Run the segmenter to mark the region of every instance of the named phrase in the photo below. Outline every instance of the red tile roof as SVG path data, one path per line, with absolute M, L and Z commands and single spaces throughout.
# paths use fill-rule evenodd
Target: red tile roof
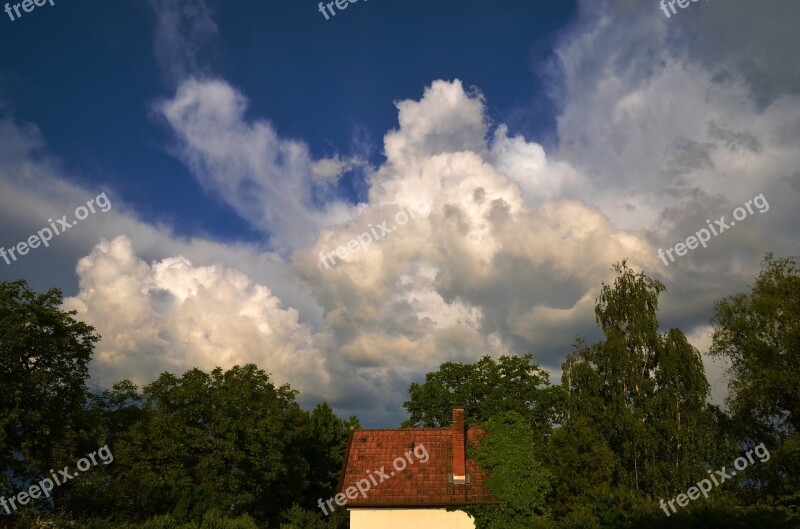
M 351 432 L 339 491 L 344 494 L 346 489 L 371 475 L 376 478 L 377 486 L 371 483 L 365 497 L 360 494 L 354 499 L 347 499 L 346 507 L 426 507 L 474 504 L 499 503 L 485 485 L 486 475 L 472 459 L 466 462 L 469 484 L 452 484 L 453 462 L 453 429 L 408 429 L 358 430 Z M 476 428 L 467 430 L 467 439 L 473 445 L 477 444 L 477 436 L 485 432 Z M 404 454 L 421 444 L 425 449 L 418 449 L 419 458 L 414 454 L 409 455 L 414 464 L 409 463 Z M 402 470 L 399 460 L 396 468 L 392 462 L 399 458 L 403 458 L 408 465 Z M 378 472 L 383 467 L 388 478 L 381 482 Z M 427 463 L 421 463 L 425 450 L 430 455 Z

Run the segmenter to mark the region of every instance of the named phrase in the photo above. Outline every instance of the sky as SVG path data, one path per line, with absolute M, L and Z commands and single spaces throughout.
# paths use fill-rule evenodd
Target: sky
M 726 393 L 725 366 L 707 356 L 714 303 L 751 285 L 767 253 L 798 256 L 800 179 L 800 4 L 791 0 L 685 0 L 661 7 L 656 0 L 342 1 L 327 6 L 307 0 L 114 0 L 40 0 L 0 12 L 0 253 L 0 282 L 24 278 L 37 292 L 56 287 L 64 292 L 64 307 L 102 334 L 90 365 L 92 387 L 107 388 L 122 378 L 146 385 L 162 373 L 254 363 L 300 392 L 298 399 L 305 408 L 327 400 L 341 416 L 358 415 L 365 427 L 398 426 L 409 386 L 446 362 L 475 362 L 481 355 L 530 354 L 559 382 L 562 364 L 578 336 L 591 343 L 601 339 L 593 308 L 602 284 L 614 281 L 611 265 L 622 260 L 665 284 L 658 315 L 662 330 L 679 327 L 703 355 L 714 403 L 722 403 Z

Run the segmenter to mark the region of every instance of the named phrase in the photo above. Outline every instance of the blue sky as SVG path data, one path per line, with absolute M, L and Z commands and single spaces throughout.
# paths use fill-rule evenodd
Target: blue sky
M 574 16 L 575 6 L 568 2 L 538 5 L 519 2 L 500 8 L 481 2 L 424 6 L 411 10 L 407 4 L 382 2 L 356 4 L 327 22 L 312 2 L 243 2 L 232 8 L 212 3 L 218 35 L 201 46 L 194 60 L 201 71 L 222 77 L 248 96 L 250 115 L 267 117 L 282 136 L 305 140 L 315 156 L 350 154 L 366 155 L 372 164 L 381 163 L 381 136 L 398 121 L 392 101 L 416 97 L 432 78 L 460 79 L 467 85 L 478 86 L 491 100 L 491 115 L 520 132 L 541 137 L 554 136 L 555 111 L 535 73 L 547 55 L 558 30 Z M 202 231 L 218 237 L 237 237 L 254 243 L 262 238 L 221 203 L 193 185 L 190 172 L 164 150 L 171 136 L 146 110 L 153 100 L 169 95 L 175 80 L 161 68 L 152 51 L 157 15 L 144 2 L 90 3 L 77 7 L 62 1 L 51 7 L 48 3 L 13 22 L 4 16 L 0 44 L 4 50 L 16 50 L 3 59 L 3 99 L 17 119 L 37 124 L 51 149 L 85 183 L 109 182 L 126 195 L 126 202 L 150 219 L 167 218 L 183 236 Z M 365 174 L 360 170 L 344 177 L 340 194 L 352 201 L 365 199 Z M 481 31 L 487 24 L 503 31 Z M 179 204 L 173 199 L 176 192 L 182 195 Z
M 74 3 L 54 0 L 13 21 L 0 11 L 0 245 L 7 250 L 103 192 L 111 210 L 91 214 L 52 241 L 0 266 L 0 280 L 24 278 L 36 289 L 62 288 L 66 305 L 102 333 L 91 369 L 93 383 L 107 386 L 124 377 L 146 384 L 161 372 L 253 362 L 299 390 L 305 406 L 326 399 L 342 414 L 358 414 L 367 426 L 398 424 L 408 385 L 446 361 L 472 362 L 482 355 L 532 353 L 557 379 L 575 336 L 598 340 L 592 309 L 601 281 L 610 281 L 610 264 L 623 258 L 668 285 L 659 316 L 664 329 L 679 326 L 702 353 L 708 348 L 708 322 L 714 301 L 745 288 L 758 271 L 764 253 L 797 254 L 800 73 L 795 56 L 800 8 L 778 0 L 691 3 L 667 18 L 656 1 L 399 2 L 360 0 L 326 21 L 313 2 L 166 0 Z M 733 228 L 665 266 L 659 254 L 761 194 L 757 207 Z M 331 268 L 323 265 L 318 254 L 331 255 L 384 221 L 393 229 L 365 247 L 350 246 Z M 716 401 L 725 397 L 723 367 L 704 359 Z M 411 207 L 427 212 L 399 227 L 398 211 Z

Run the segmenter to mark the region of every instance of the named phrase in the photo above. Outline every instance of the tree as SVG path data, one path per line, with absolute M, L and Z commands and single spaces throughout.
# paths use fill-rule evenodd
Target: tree
M 115 463 L 121 478 L 113 482 L 122 490 L 114 497 L 125 498 L 127 502 L 116 506 L 116 511 L 128 519 L 139 520 L 170 512 L 180 520 L 197 520 L 207 511 L 217 509 L 230 515 L 249 513 L 258 521 L 277 524 L 279 513 L 300 497 L 307 485 L 307 464 L 301 453 L 305 433 L 308 429 L 308 418 L 295 401 L 296 392 L 287 385 L 274 387 L 268 374 L 251 364 L 224 371 L 218 367 L 209 374 L 194 368 L 180 377 L 165 372 L 142 391 L 146 418 L 134 424 L 118 444 Z
M 342 510 L 334 511 L 331 515 L 324 519 L 319 509 L 304 510 L 297 504 L 295 504 L 281 515 L 285 522 L 280 523 L 280 529 L 337 529 L 348 526 L 349 518 L 347 512 Z
M 553 479 L 553 495 L 551 503 L 553 515 L 560 518 L 573 511 L 583 509 L 592 512 L 597 511 L 604 501 L 613 495 L 611 490 L 614 476 L 618 473 L 619 461 L 601 433 L 589 427 L 584 417 L 576 416 L 563 426 L 555 430 L 550 440 L 547 461 L 547 467 L 553 476 L 566 479 Z
M 690 345 L 680 330 L 672 329 L 663 335 L 659 334 L 657 321 L 658 297 L 665 289 L 664 285 L 642 273 L 636 274 L 623 261 L 611 268 L 618 273 L 613 286 L 603 284 L 595 309 L 596 318 L 606 340 L 589 347 L 579 340 L 575 351 L 564 364 L 562 382 L 568 393 L 566 426 L 577 432 L 588 430 L 599 432 L 620 463 L 611 484 L 632 489 L 641 495 L 654 496 L 680 490 L 704 474 L 709 452 L 710 438 L 714 435 L 711 409 L 706 405 L 709 389 L 699 352 Z
M 317 498 L 333 496 L 338 482 L 350 429 L 360 427 L 357 417 L 341 420 L 325 402 L 310 412 L 300 410 L 294 400 L 296 392 L 286 386 L 276 388 L 263 371 L 249 365 L 224 372 L 220 369 L 207 373 L 194 369 L 179 377 L 165 373 L 141 392 L 129 381 L 118 382 L 112 389 L 90 397 L 91 405 L 87 410 L 92 436 L 107 438 L 115 457 L 114 464 L 83 477 L 65 499 L 72 516 L 82 518 L 98 516 L 120 521 L 141 521 L 149 517 L 169 514 L 179 521 L 197 523 L 205 512 L 213 508 L 234 515 L 247 512 L 262 522 L 277 523 L 278 514 L 294 502 L 310 510 L 294 509 L 291 524 L 316 518 Z M 343 516 L 334 516 L 324 522 L 325 526 L 340 527 Z
M 316 510 L 318 498 L 328 498 L 335 495 L 340 476 L 350 431 L 361 427 L 357 417 L 352 416 L 347 420 L 342 419 L 336 415 L 328 404 L 324 402 L 317 405 L 309 414 L 309 429 L 306 440 L 304 454 L 309 466 L 309 486 L 305 495 L 307 502 L 302 506 Z
M 76 481 L 71 490 L 63 497 L 65 506 L 73 516 L 84 517 L 106 517 L 112 519 L 126 519 L 126 514 L 132 502 L 130 494 L 135 491 L 127 489 L 119 479 L 125 479 L 124 463 L 120 463 L 120 455 L 124 462 L 127 458 L 125 441 L 131 428 L 150 419 L 153 415 L 143 404 L 143 396 L 136 385 L 127 379 L 113 384 L 112 389 L 89 395 L 87 405 L 84 413 L 75 418 L 76 429 L 80 432 L 77 443 L 78 453 L 88 453 L 106 444 L 116 460 L 110 465 L 100 465 Z
M 75 311 L 68 312 L 58 309 L 62 302 L 62 292 L 54 288 L 43 294 L 32 292 L 24 280 L 0 283 L 0 447 L 0 467 L 4 470 L 0 484 L 7 490 L 10 484 L 49 475 L 49 469 L 74 461 L 75 434 L 72 422 L 82 412 L 86 399 L 85 381 L 88 377 L 88 367 L 94 343 L 100 339 L 94 328 L 73 318 Z
M 479 436 L 477 446 L 468 445 L 468 457 L 475 460 L 483 470 L 489 473 L 486 483 L 487 487 L 502 503 L 497 505 L 470 505 L 459 508 L 475 518 L 476 529 L 504 529 L 533 528 L 546 512 L 546 498 L 550 490 L 550 475 L 538 457 L 535 447 L 536 437 L 526 418 L 515 412 L 505 412 L 481 424 L 487 434 Z
M 663 485 L 650 488 L 653 493 L 662 492 L 697 481 L 708 463 L 720 462 L 719 454 L 727 454 L 725 446 L 720 444 L 720 431 L 717 425 L 715 408 L 707 403 L 710 390 L 699 351 L 689 343 L 682 331 L 670 328 L 661 338 L 653 374 L 654 385 L 651 406 L 646 420 L 650 422 L 649 433 L 654 440 L 647 479 Z
M 562 396 L 562 389 L 549 383 L 549 373 L 533 362 L 531 354 L 522 357 L 514 356 L 501 356 L 498 362 L 486 355 L 473 364 L 447 362 L 442 364 L 437 372 L 427 373 L 424 384 L 412 383 L 409 388 L 410 399 L 403 404 L 411 418 L 403 423 L 403 427 L 445 427 L 452 422 L 452 408 L 464 407 L 467 421 L 483 422 L 506 411 L 513 411 L 522 415 L 543 439 L 558 419 Z
M 776 259 L 770 254 L 766 254 L 762 269 L 749 293 L 741 293 L 725 298 L 716 304 L 712 321 L 714 328 L 710 353 L 728 360 L 731 378 L 727 403 L 730 408 L 741 442 L 750 447 L 765 442 L 772 454 L 772 461 L 753 469 L 752 473 L 760 478 L 760 486 L 767 492 L 792 496 L 795 502 L 800 498 L 796 491 L 800 490 L 800 397 L 800 264 L 794 257 Z

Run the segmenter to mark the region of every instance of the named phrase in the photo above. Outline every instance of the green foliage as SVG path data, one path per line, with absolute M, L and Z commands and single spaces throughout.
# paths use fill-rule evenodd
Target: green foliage
M 503 502 L 498 505 L 478 505 L 468 506 L 461 509 L 474 517 L 476 522 L 476 529 L 503 529 L 535 527 L 539 519 L 546 511 L 546 497 L 550 490 L 550 475 L 538 458 L 534 448 L 535 434 L 525 418 L 516 412 L 507 412 L 488 420 L 483 426 L 488 435 L 480 437 L 478 446 L 468 445 L 468 457 L 476 460 L 482 469 L 490 473 L 487 483 L 489 490 Z
M 304 510 L 298 504 L 294 504 L 291 508 L 282 515 L 284 521 L 280 525 L 280 529 L 343 529 L 349 526 L 346 511 L 340 510 L 335 511 L 331 516 L 324 517 L 318 509 Z
M 347 420 L 339 418 L 328 404 L 323 402 L 317 405 L 309 415 L 309 428 L 303 453 L 310 467 L 309 478 L 309 484 L 306 494 L 307 500 L 304 505 L 312 510 L 316 508 L 318 498 L 329 498 L 335 494 L 339 479 L 349 436 L 351 430 L 361 428 L 357 417 L 352 416 Z
M 307 424 L 307 416 L 294 401 L 296 392 L 288 386 L 274 387 L 266 373 L 252 365 L 234 367 L 227 371 L 218 368 L 207 374 L 194 368 L 180 377 L 165 373 L 143 389 L 145 420 L 134 423 L 117 448 L 118 468 L 126 477 L 119 481 L 121 503 L 114 506 L 117 511 L 127 511 L 126 518 L 137 519 L 171 512 L 180 520 L 198 519 L 204 513 L 216 508 L 235 514 L 248 513 L 261 520 L 274 519 L 281 508 L 300 496 L 306 485 L 307 464 L 300 451 Z
M 563 399 L 563 389 L 550 385 L 548 372 L 533 362 L 531 354 L 522 357 L 512 356 L 501 356 L 497 361 L 486 355 L 473 364 L 448 362 L 441 364 L 438 371 L 427 374 L 424 384 L 412 383 L 409 388 L 410 399 L 403 404 L 410 416 L 402 427 L 445 427 L 452 423 L 452 408 L 463 407 L 468 421 L 483 422 L 508 410 L 523 415 L 541 439 L 545 439 L 558 419 Z
M 321 513 L 302 509 L 298 504 L 294 504 L 291 509 L 284 513 L 282 517 L 285 521 L 280 524 L 280 529 L 326 529 L 327 525 L 322 519 Z
M 129 491 L 116 480 L 125 475 L 124 464 L 120 465 L 120 454 L 124 459 L 127 448 L 125 441 L 129 432 L 134 425 L 149 418 L 148 411 L 142 407 L 143 397 L 132 382 L 125 380 L 114 384 L 111 390 L 104 390 L 98 394 L 89 394 L 87 405 L 76 424 L 81 433 L 77 437 L 77 454 L 87 454 L 106 444 L 114 456 L 114 461 L 109 465 L 102 464 L 92 468 L 91 472 L 82 475 L 80 480 L 75 480 L 69 483 L 70 487 L 64 491 L 64 506 L 72 515 L 79 516 L 87 515 L 120 519 L 125 519 L 125 509 L 118 507 L 127 505 Z
M 740 293 L 721 300 L 715 305 L 713 342 L 710 353 L 727 359 L 731 364 L 732 384 L 729 404 L 739 419 L 750 421 L 749 427 L 760 428 L 759 435 L 779 435 L 780 431 L 796 432 L 800 427 L 800 386 L 797 382 L 800 371 L 800 265 L 795 258 L 775 259 L 767 253 L 763 268 L 750 293 Z
M 116 522 L 103 518 L 92 518 L 84 520 L 70 519 L 62 516 L 49 519 L 39 518 L 28 513 L 19 517 L 15 529 L 261 529 L 249 515 L 243 515 L 236 517 L 227 517 L 213 510 L 208 512 L 199 520 L 188 522 L 182 522 L 170 514 L 153 517 L 140 523 Z
M 24 280 L 0 283 L 0 448 L 0 467 L 5 471 L 0 474 L 0 493 L 7 494 L 11 492 L 13 483 L 46 475 L 48 470 L 64 462 L 70 462 L 76 446 L 75 425 L 86 401 L 86 382 L 93 345 L 99 338 L 92 327 L 76 320 L 72 316 L 76 313 L 61 311 L 62 293 L 56 288 L 42 294 L 33 293 Z
M 717 303 L 712 321 L 714 328 L 711 354 L 724 358 L 729 362 L 731 375 L 728 402 L 736 429 L 745 443 L 752 446 L 765 441 L 773 457 L 769 462 L 753 470 L 760 487 L 777 496 L 787 496 L 788 502 L 800 487 L 800 383 L 800 291 L 800 264 L 796 258 L 775 259 L 771 254 L 767 254 L 761 271 L 749 293 L 740 293 L 726 298 Z
M 582 520 L 579 524 L 584 523 L 603 502 L 607 498 L 612 496 L 611 485 L 613 478 L 618 472 L 619 459 L 599 432 L 590 428 L 586 418 L 576 415 L 572 420 L 554 432 L 547 451 L 547 466 L 553 475 L 560 477 L 553 480 L 553 492 L 550 503 L 554 516 Z
M 235 517 L 226 517 L 215 511 L 211 511 L 204 515 L 198 529 L 259 529 L 256 523 L 250 516 L 246 514 Z
M 684 488 L 704 472 L 716 434 L 713 411 L 706 405 L 709 389 L 699 352 L 690 345 L 680 330 L 672 329 L 663 335 L 659 334 L 657 317 L 658 297 L 666 287 L 642 273 L 636 274 L 623 262 L 612 267 L 618 274 L 613 285 L 603 285 L 595 310 L 597 321 L 604 333 L 606 340 L 590 347 L 578 341 L 575 352 L 564 362 L 562 382 L 568 394 L 564 437 L 586 448 L 587 442 L 576 438 L 582 436 L 601 437 L 592 441 L 603 454 L 603 468 L 598 469 L 596 464 L 585 465 L 577 455 L 558 464 L 565 476 L 584 475 L 578 481 L 587 481 L 595 471 L 605 480 L 604 486 L 593 477 L 595 485 L 580 492 L 573 488 L 573 504 L 595 501 L 598 492 L 630 489 L 651 497 Z M 556 489 L 562 492 L 559 508 L 565 508 L 564 500 L 570 496 L 569 485 L 557 485 Z M 614 493 L 615 501 L 621 501 L 620 493 Z M 562 447 L 566 439 L 558 439 Z

